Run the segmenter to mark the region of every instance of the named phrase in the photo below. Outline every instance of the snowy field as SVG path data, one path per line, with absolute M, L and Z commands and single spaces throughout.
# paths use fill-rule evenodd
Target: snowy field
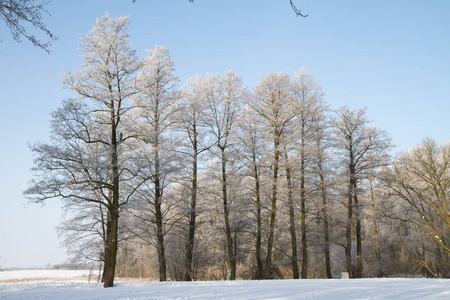
M 450 280 L 440 279 L 375 279 L 343 280 L 339 279 L 329 280 L 284 280 L 250 281 L 180 282 L 123 282 L 117 281 L 114 288 L 105 289 L 94 280 L 88 283 L 86 277 L 90 271 L 44 271 L 33 270 L 29 271 L 6 271 L 0 272 L 0 299 L 97 299 L 258 299 L 400 299 L 450 299 Z M 80 276 L 85 279 L 82 282 Z
M 36 269 L 32 269 L 30 270 L 18 270 L 4 271 L 0 271 L 0 282 L 5 281 L 23 280 L 40 279 L 74 279 L 81 278 L 89 276 L 90 272 L 89 270 L 58 270 Z M 91 275 L 93 276 L 98 274 L 98 271 L 93 270 Z

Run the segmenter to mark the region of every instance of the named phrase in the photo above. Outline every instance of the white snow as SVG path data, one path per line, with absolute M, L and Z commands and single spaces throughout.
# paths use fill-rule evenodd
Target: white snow
M 0 299 L 119 299 L 238 299 L 376 299 L 450 299 L 450 280 L 446 279 L 340 279 L 327 280 L 313 279 L 311 280 L 278 280 L 256 281 L 221 281 L 199 282 L 116 282 L 115 287 L 106 289 L 100 283 L 83 281 L 64 281 L 54 280 L 34 281 L 0 282 Z M 62 278 L 66 276 L 61 274 L 53 278 Z M 5 272 L 0 272 L 0 277 Z
M 38 269 L 33 269 L 29 270 L 22 270 L 0 271 L 0 281 L 13 280 L 41 279 L 51 278 L 54 279 L 69 279 L 88 276 L 90 272 L 89 270 L 60 270 Z M 98 275 L 98 271 L 93 270 L 92 274 Z

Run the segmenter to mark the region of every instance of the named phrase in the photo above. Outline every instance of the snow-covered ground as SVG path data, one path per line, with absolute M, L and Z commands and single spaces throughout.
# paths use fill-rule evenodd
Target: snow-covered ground
M 283 280 L 249 281 L 174 282 L 123 282 L 117 281 L 114 288 L 104 289 L 101 284 L 94 282 L 66 280 L 37 280 L 11 282 L 11 277 L 8 282 L 0 282 L 0 299 L 138 299 L 346 299 L 450 299 L 450 280 L 440 279 L 371 279 L 349 280 L 342 279 L 326 280 Z M 0 272 L 1 279 L 8 276 L 3 274 L 13 271 Z M 64 275 L 56 275 L 52 278 L 69 278 Z M 46 276 L 38 276 L 39 279 Z M 85 271 L 83 275 L 88 275 Z
M 99 271 L 93 270 L 94 271 L 84 270 L 62 270 L 40 269 L 33 269 L 29 270 L 22 270 L 0 271 L 0 282 L 3 281 L 39 279 L 71 279 L 89 276 L 89 274 L 93 275 L 97 275 Z

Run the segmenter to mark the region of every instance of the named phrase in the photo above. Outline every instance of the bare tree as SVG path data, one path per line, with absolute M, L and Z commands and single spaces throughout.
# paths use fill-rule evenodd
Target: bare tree
M 321 212 L 323 224 L 324 238 L 324 242 L 323 246 L 325 258 L 325 267 L 327 278 L 332 278 L 331 266 L 330 249 L 329 208 L 328 189 L 327 172 L 325 166 L 328 159 L 326 149 L 328 145 L 329 141 L 327 141 L 328 136 L 326 132 L 323 128 L 316 133 L 315 141 L 316 145 L 316 168 L 317 174 L 319 178 L 319 187 L 321 199 Z
M 336 145 L 342 152 L 344 164 L 347 170 L 346 175 L 348 179 L 346 235 L 346 261 L 347 271 L 351 277 L 362 278 L 362 246 L 361 223 L 361 211 L 358 197 L 359 195 L 358 184 L 362 179 L 367 178 L 368 172 L 387 164 L 388 158 L 388 152 L 391 147 L 390 140 L 385 132 L 374 128 L 367 127 L 368 121 L 365 115 L 365 109 L 361 110 L 353 111 L 346 107 L 342 107 L 337 111 L 336 132 Z M 351 239 L 353 215 L 356 220 L 356 245 L 357 249 L 356 264 L 356 275 L 352 271 L 352 237 Z
M 430 239 L 441 249 L 442 253 L 438 255 L 447 257 L 446 262 L 450 255 L 450 214 L 449 210 L 450 206 L 450 148 L 449 144 L 440 146 L 433 140 L 427 139 L 418 147 L 405 153 L 401 156 L 393 163 L 387 183 L 391 193 L 403 201 L 409 209 L 411 215 L 407 220 L 412 223 L 414 227 L 418 229 L 421 234 Z
M 251 106 L 261 118 L 267 131 L 267 137 L 273 144 L 272 177 L 271 214 L 270 219 L 265 272 L 265 278 L 268 277 L 272 262 L 272 252 L 274 244 L 274 238 L 276 217 L 277 205 L 280 156 L 283 148 L 284 138 L 285 132 L 291 124 L 295 116 L 295 108 L 293 104 L 290 86 L 290 79 L 288 75 L 284 73 L 275 74 L 271 73 L 262 78 L 262 79 L 255 89 L 255 98 Z
M 136 83 L 139 94 L 134 98 L 135 113 L 136 135 L 141 142 L 139 148 L 141 149 L 146 172 L 142 179 L 146 182 L 138 192 L 141 199 L 137 199 L 137 209 L 132 210 L 133 214 L 138 214 L 140 219 L 145 223 L 149 220 L 153 221 L 155 226 L 157 239 L 156 245 L 158 256 L 160 281 L 167 281 L 166 270 L 164 237 L 167 231 L 164 227 L 164 216 L 168 214 L 163 210 L 170 207 L 164 204 L 164 189 L 174 180 L 176 167 L 176 159 L 174 142 L 170 134 L 175 122 L 175 115 L 178 108 L 179 94 L 175 87 L 179 80 L 174 75 L 174 64 L 167 49 L 157 45 L 154 50 L 147 50 L 148 56 L 142 61 L 142 68 L 137 77 Z M 138 238 L 141 233 L 137 233 Z
M 302 252 L 302 278 L 307 278 L 308 274 L 307 239 L 306 214 L 307 190 L 306 192 L 307 163 L 313 154 L 308 149 L 313 140 L 315 132 L 319 129 L 319 122 L 323 117 L 322 113 L 325 108 L 322 104 L 322 100 L 324 93 L 321 86 L 315 81 L 313 75 L 302 68 L 292 81 L 292 85 L 293 95 L 296 100 L 297 112 L 296 120 L 297 126 L 296 131 L 300 144 L 299 156 L 300 162 L 300 194 L 301 216 L 301 230 Z M 291 218 L 294 220 L 292 204 L 291 205 Z M 295 234 L 293 226 L 291 225 L 292 234 Z M 291 224 L 295 221 L 291 220 Z M 295 271 L 294 276 L 295 279 Z
M 21 42 L 23 36 L 35 46 L 49 53 L 50 53 L 49 47 L 51 46 L 51 42 L 58 39 L 46 26 L 43 21 L 43 14 L 49 14 L 45 7 L 51 1 L 19 0 L 2 0 L 0 3 L 0 16 L 4 21 L 7 27 L 9 27 L 13 38 L 16 42 Z M 31 26 L 43 33 L 50 39 L 50 41 L 42 42 L 32 34 L 28 33 L 27 26 Z
M 229 185 L 227 179 L 228 175 L 227 168 L 230 158 L 231 139 L 240 108 L 243 94 L 243 90 L 241 86 L 242 82 L 241 78 L 229 70 L 224 76 L 219 76 L 211 75 L 207 76 L 205 88 L 205 95 L 210 114 L 205 119 L 213 136 L 215 145 L 218 149 L 221 168 L 221 176 L 223 211 L 225 229 L 227 245 L 227 251 L 230 270 L 230 280 L 236 280 L 236 246 L 235 248 L 236 239 L 233 243 L 232 229 L 230 225 L 231 203 L 229 193 Z
M 210 143 L 206 137 L 206 133 L 204 120 L 206 107 L 206 103 L 204 100 L 204 82 L 202 78 L 198 76 L 187 80 L 187 85 L 183 90 L 183 98 L 181 102 L 181 106 L 178 117 L 179 121 L 178 127 L 184 141 L 181 146 L 179 151 L 187 158 L 188 163 L 192 166 L 187 168 L 190 176 L 190 191 L 188 233 L 186 244 L 186 256 L 184 280 L 189 281 L 193 279 L 193 261 L 196 227 L 196 221 L 198 213 L 197 203 L 198 191 L 199 156 L 211 147 Z
M 128 184 L 136 175 L 135 168 L 130 165 L 133 156 L 129 153 L 124 153 L 125 149 L 130 150 L 130 142 L 134 137 L 129 130 L 126 117 L 130 111 L 130 96 L 135 93 L 133 85 L 135 73 L 140 67 L 136 54 L 127 40 L 128 17 L 113 19 L 107 15 L 96 22 L 97 26 L 87 35 L 82 37 L 82 46 L 83 62 L 79 72 L 73 74 L 69 72 L 63 77 L 64 86 L 78 96 L 80 100 L 70 100 L 63 103 L 63 107 L 54 113 L 52 125 L 52 144 L 39 143 L 32 146 L 32 151 L 37 155 L 35 171 L 44 175 L 40 181 L 33 181 L 30 188 L 25 192 L 35 201 L 40 202 L 50 198 L 61 198 L 68 201 L 83 201 L 101 204 L 107 209 L 108 240 L 105 250 L 105 274 L 104 287 L 113 287 L 118 243 L 119 211 L 139 186 L 129 186 Z
M 254 276 L 255 279 L 264 279 L 264 268 L 262 254 L 262 214 L 263 206 L 261 186 L 262 186 L 261 177 L 261 169 L 263 168 L 264 148 L 264 140 L 262 131 L 260 129 L 261 124 L 258 117 L 248 105 L 242 109 L 242 113 L 240 115 L 238 136 L 239 142 L 239 149 L 243 163 L 246 167 L 248 176 L 252 178 L 249 189 L 251 194 L 250 198 L 253 199 L 253 204 L 255 209 L 250 209 L 249 212 L 254 213 L 256 222 L 252 222 L 255 227 L 255 248 L 256 270 Z M 247 97 L 251 97 L 249 94 Z

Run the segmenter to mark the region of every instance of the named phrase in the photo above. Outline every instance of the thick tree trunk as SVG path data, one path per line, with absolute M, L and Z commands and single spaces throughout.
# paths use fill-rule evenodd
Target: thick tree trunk
M 221 163 L 222 169 L 221 167 L 222 179 L 222 191 L 223 205 L 225 228 L 227 244 L 227 248 L 228 258 L 230 270 L 230 280 L 236 280 L 236 258 L 234 254 L 233 247 L 233 241 L 231 229 L 229 219 L 229 205 L 227 195 L 227 188 L 226 165 L 226 158 L 225 149 L 221 147 Z
M 109 258 L 108 260 L 109 264 L 108 269 L 105 274 L 104 287 L 113 287 L 114 283 L 118 243 L 118 230 L 119 208 L 119 182 L 118 159 L 117 129 L 116 128 L 118 120 L 113 109 L 111 113 L 112 126 L 111 129 L 111 150 L 112 180 L 112 201 L 108 208 L 108 212 L 111 218 L 111 228 L 109 244 Z M 111 101 L 111 107 L 114 108 L 114 102 Z M 105 259 L 105 266 L 107 264 Z
M 157 232 L 157 247 L 159 267 L 159 273 L 160 281 L 166 281 L 166 269 L 165 252 L 164 241 L 163 220 L 161 206 L 161 196 L 158 196 L 155 200 L 155 212 Z M 160 193 L 161 190 L 157 189 L 154 191 Z M 159 179 L 155 184 L 159 184 Z
M 273 169 L 272 192 L 272 200 L 270 221 L 269 228 L 269 233 L 267 249 L 266 263 L 264 275 L 265 279 L 269 277 L 270 269 L 272 262 L 272 250 L 273 246 L 275 225 L 276 217 L 276 210 L 277 194 L 278 182 L 279 160 L 279 143 L 280 137 L 279 135 L 274 138 L 274 146 Z
M 349 188 L 347 206 L 347 212 L 346 235 L 346 252 L 345 250 L 346 258 L 346 268 L 350 278 L 353 278 L 352 265 L 352 230 L 353 208 L 353 199 L 355 183 L 355 175 L 353 162 L 352 155 L 350 155 L 349 174 L 350 178 L 349 183 Z
M 371 204 L 373 216 L 373 231 L 375 243 L 376 265 L 375 267 L 376 269 L 375 277 L 376 275 L 378 277 L 383 275 L 382 267 L 381 254 L 379 243 L 378 231 L 378 227 L 376 219 L 377 215 L 375 207 L 374 191 L 373 190 L 372 179 L 369 179 Z
M 358 278 L 362 278 L 362 244 L 361 227 L 360 212 L 358 199 L 356 190 L 357 188 L 356 182 L 355 181 L 354 198 L 355 209 L 356 229 L 356 240 L 357 246 L 356 267 L 356 273 L 355 277 Z
M 108 264 L 109 262 L 108 270 L 106 270 L 104 284 L 105 288 L 109 287 L 113 287 L 114 283 L 117 256 L 118 242 L 117 244 L 118 234 L 118 218 L 119 216 L 118 211 L 118 207 L 114 204 L 110 211 L 111 217 L 111 235 L 109 243 L 109 255 Z
M 257 220 L 256 237 L 256 253 L 257 273 L 256 275 L 257 279 L 264 279 L 264 269 L 261 256 L 262 232 L 261 209 L 260 185 L 258 169 L 256 158 L 256 150 L 254 147 L 252 150 L 252 155 L 254 171 L 255 186 L 256 206 L 256 216 Z
M 379 261 L 381 259 L 381 255 L 379 243 L 378 232 L 378 228 L 376 220 L 376 215 L 375 204 L 373 188 L 372 184 L 372 180 L 369 181 L 370 188 L 371 206 L 372 206 L 373 218 L 374 237 L 376 245 L 376 257 Z
M 289 219 L 290 223 L 289 229 L 291 237 L 291 246 L 292 252 L 291 261 L 293 273 L 293 279 L 299 279 L 299 270 L 297 260 L 298 257 L 297 252 L 297 240 L 295 228 L 295 217 L 293 199 L 293 190 L 291 178 L 291 170 L 289 166 L 287 150 L 285 148 L 286 172 L 286 176 L 288 187 L 288 197 L 289 215 Z
M 324 175 L 323 177 L 322 157 L 319 157 L 319 172 L 321 190 L 322 202 L 323 225 L 324 227 L 324 245 L 325 263 L 327 278 L 332 279 L 331 266 L 330 253 L 329 230 L 328 215 L 327 202 L 326 185 Z
M 193 271 L 192 267 L 193 259 L 193 254 L 195 242 L 196 218 L 197 187 L 197 167 L 198 151 L 197 146 L 196 133 L 194 129 L 193 144 L 193 154 L 192 171 L 193 169 L 191 192 L 191 198 L 189 220 L 189 227 L 188 238 L 186 246 L 186 258 L 184 280 L 187 281 L 191 281 L 193 278 Z
M 352 219 L 352 199 L 351 195 L 348 196 L 347 207 L 347 212 L 346 233 L 346 247 L 345 251 L 346 261 L 346 270 L 349 274 L 349 278 L 353 278 L 352 273 L 352 241 L 351 237 Z
M 102 257 L 104 264 L 103 271 L 101 281 L 102 282 L 104 283 L 108 273 L 110 269 L 110 253 L 111 253 L 110 249 L 111 231 L 111 215 L 108 209 L 107 211 L 106 223 L 105 226 L 106 226 L 104 234 L 105 235 L 104 240 L 104 248 L 103 259 Z M 113 199 L 110 196 L 109 199 Z
M 258 279 L 263 279 L 264 277 L 264 269 L 261 255 L 262 245 L 262 232 L 261 209 L 260 185 L 259 179 L 257 175 L 258 171 L 256 168 L 255 173 L 255 181 L 256 195 L 257 217 L 257 221 L 256 244 L 256 252 L 257 270 L 258 274 L 257 275 Z
M 166 281 L 166 267 L 165 254 L 164 235 L 162 207 L 162 199 L 163 191 L 161 186 L 160 175 L 160 166 L 158 144 L 156 140 L 154 152 L 155 160 L 155 178 L 154 182 L 155 190 L 155 214 L 157 234 L 157 247 L 159 267 L 159 273 L 160 281 Z M 156 130 L 159 130 L 158 124 L 156 124 Z
M 301 190 L 300 194 L 301 198 L 301 229 L 302 251 L 302 279 L 307 279 L 308 273 L 308 267 L 307 244 L 306 211 L 306 201 L 305 178 L 305 159 L 306 161 L 304 130 L 304 121 L 302 124 L 302 139 L 301 150 L 300 157 L 301 155 L 300 168 L 300 186 Z
M 153 129 L 155 137 L 154 141 L 152 142 L 153 150 L 153 154 L 154 172 L 153 176 L 154 180 L 155 210 L 155 216 L 157 236 L 157 248 L 159 268 L 159 273 L 160 281 L 166 281 L 166 267 L 165 252 L 164 237 L 163 216 L 162 209 L 163 193 L 163 189 L 161 179 L 161 172 L 159 155 L 160 139 L 160 127 L 159 120 L 160 116 L 159 103 L 159 99 L 160 98 L 156 97 L 154 105 L 153 118 L 154 120 Z M 156 90 L 159 91 L 160 89 L 159 84 L 161 83 L 157 80 Z

